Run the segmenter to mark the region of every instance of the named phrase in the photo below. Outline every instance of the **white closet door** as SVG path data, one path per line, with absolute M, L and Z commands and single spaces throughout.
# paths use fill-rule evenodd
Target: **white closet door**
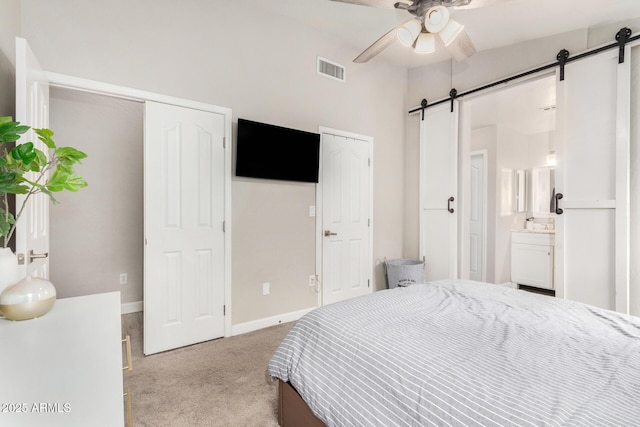
M 626 62 L 618 65 L 618 51 L 615 49 L 566 64 L 564 81 L 557 80 L 558 157 L 556 193 L 562 194 L 558 207 L 556 239 L 556 296 L 627 313 L 629 304 L 628 298 L 629 152 L 629 127 L 630 49 L 627 48 Z
M 15 234 L 16 254 L 23 259 L 19 267 L 19 277 L 29 276 L 49 278 L 49 264 L 48 257 L 50 236 L 49 231 L 49 210 L 50 200 L 45 194 L 41 193 L 30 197 L 17 224 Z M 34 128 L 49 128 L 49 82 L 38 60 L 25 39 L 16 37 L 16 121 Z M 48 154 L 48 148 L 37 137 L 34 131 L 30 129 L 18 142 L 33 141 L 36 148 Z M 16 195 L 16 207 L 18 211 L 25 201 L 25 195 Z M 27 173 L 27 178 L 36 181 L 36 173 Z
M 420 256 L 425 258 L 425 280 L 451 279 L 457 277 L 457 169 L 458 121 L 458 103 L 454 102 L 454 112 L 451 111 L 449 102 L 425 110 L 424 119 L 420 124 L 420 207 L 421 211 L 420 222 Z
M 224 332 L 225 241 L 223 230 L 225 182 L 225 115 L 153 102 L 147 102 L 145 106 L 145 250 L 144 293 L 144 353 L 150 354 L 221 337 Z
M 373 139 L 366 137 L 347 134 L 337 131 L 321 130 L 322 167 L 321 177 L 323 234 L 322 238 L 322 305 L 325 305 L 370 293 L 372 272 L 371 263 L 372 256 L 370 219 L 371 215 L 371 188 L 372 177 L 370 161 L 372 153 Z

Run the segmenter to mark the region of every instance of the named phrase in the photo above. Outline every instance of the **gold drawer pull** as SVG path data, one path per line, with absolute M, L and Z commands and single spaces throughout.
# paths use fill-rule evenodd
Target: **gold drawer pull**
M 127 423 L 128 427 L 133 427 L 132 413 L 131 400 L 131 395 L 130 388 L 127 387 L 123 396 L 124 397 L 126 398 L 126 405 L 127 419 Z
M 131 344 L 130 336 L 128 334 L 125 339 L 122 340 L 123 343 L 125 343 L 127 362 L 127 366 L 124 366 L 123 369 L 124 370 L 132 371 L 133 369 L 132 365 Z

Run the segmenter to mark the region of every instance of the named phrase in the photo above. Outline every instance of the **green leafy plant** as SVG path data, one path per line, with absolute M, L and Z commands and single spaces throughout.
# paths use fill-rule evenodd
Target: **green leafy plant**
M 0 247 L 7 247 L 10 240 L 15 231 L 16 224 L 23 213 L 29 199 L 36 194 L 43 193 L 47 195 L 53 203 L 58 203 L 53 194 L 64 190 L 75 192 L 88 185 L 82 177 L 74 173 L 74 165 L 78 164 L 88 155 L 72 147 L 57 147 L 52 138 L 54 134 L 50 129 L 33 129 L 38 138 L 46 147 L 48 154 L 35 147 L 34 142 L 24 142 L 11 147 L 24 134 L 32 128 L 13 121 L 11 117 L 0 117 L 0 238 L 4 239 Z M 9 194 L 16 194 L 25 195 L 19 207 L 15 216 L 9 211 Z

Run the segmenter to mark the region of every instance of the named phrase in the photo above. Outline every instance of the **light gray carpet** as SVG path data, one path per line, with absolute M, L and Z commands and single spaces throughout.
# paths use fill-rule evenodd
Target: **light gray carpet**
M 146 357 L 142 355 L 140 332 L 136 327 L 132 329 L 130 321 L 123 321 L 123 330 L 132 336 L 134 359 L 132 372 L 124 372 L 125 387 L 130 387 L 132 399 L 133 426 L 239 426 L 262 427 L 277 426 L 277 383 L 267 382 L 266 369 L 269 360 L 293 323 L 284 324 L 233 337 L 220 339 Z

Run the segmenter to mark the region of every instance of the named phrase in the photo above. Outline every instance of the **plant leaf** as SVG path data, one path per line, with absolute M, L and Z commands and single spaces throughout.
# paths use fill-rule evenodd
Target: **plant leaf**
M 37 158 L 37 154 L 34 151 L 34 145 L 31 141 L 26 143 L 20 144 L 13 148 L 10 153 L 12 157 L 16 160 L 22 161 L 23 165 L 28 165 Z
M 31 128 L 28 126 L 20 126 L 20 122 L 9 121 L 5 121 L 0 124 L 0 143 L 9 142 L 14 142 L 19 139 L 21 134 L 23 134 Z
M 60 160 L 60 162 L 64 164 L 69 165 L 82 162 L 80 161 L 88 156 L 85 153 L 71 147 L 61 147 L 56 149 L 55 154 Z
M 86 187 L 88 185 L 81 176 L 62 171 L 60 169 L 56 169 L 44 187 L 51 192 L 59 192 L 65 190 L 75 192 L 82 188 Z
M 38 137 L 48 148 L 52 149 L 56 148 L 56 145 L 52 138 L 54 134 L 54 132 L 49 129 L 44 128 L 42 129 L 34 129 L 34 130 L 38 136 Z

